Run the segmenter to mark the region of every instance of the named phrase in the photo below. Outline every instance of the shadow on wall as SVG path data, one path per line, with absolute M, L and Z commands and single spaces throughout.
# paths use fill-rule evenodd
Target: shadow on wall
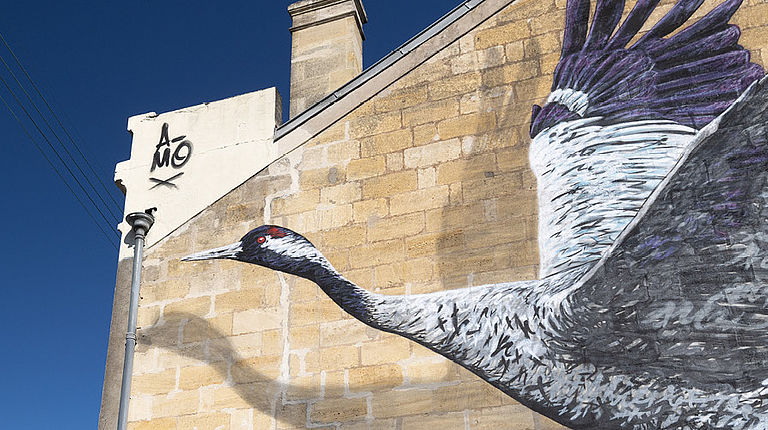
M 209 378 L 204 375 L 195 375 L 195 387 L 179 387 L 179 389 L 193 389 L 212 383 L 207 381 L 215 380 L 231 387 L 244 404 L 242 407 L 253 408 L 268 416 L 274 416 L 283 427 L 297 428 L 320 427 L 321 424 L 311 422 L 309 409 L 301 414 L 290 410 L 282 414 L 280 409 L 301 408 L 323 399 L 328 395 L 342 396 L 347 388 L 342 384 L 336 384 L 326 381 L 323 388 L 318 385 L 303 386 L 280 382 L 279 377 L 280 364 L 269 361 L 264 363 L 258 368 L 263 357 L 255 356 L 250 359 L 242 359 L 238 351 L 244 349 L 234 345 L 225 333 L 219 330 L 208 320 L 190 313 L 175 312 L 164 315 L 164 322 L 156 321 L 151 327 L 139 329 L 139 348 L 145 351 L 151 346 L 163 348 L 174 353 L 182 360 L 196 361 L 206 365 L 197 367 L 211 369 L 216 372 L 218 376 Z M 180 347 L 170 345 L 177 345 L 181 325 L 194 326 L 196 331 L 204 335 L 208 340 L 196 343 L 186 343 Z M 388 386 L 383 389 L 379 381 L 371 379 L 371 384 L 355 385 L 355 394 L 388 390 Z M 444 380 L 434 380 L 427 383 L 440 383 Z
M 536 181 L 529 167 L 528 157 L 530 141 L 528 133 L 532 104 L 542 102 L 541 91 L 550 89 L 552 70 L 543 70 L 538 58 L 542 49 L 535 39 L 519 41 L 519 58 L 512 58 L 514 49 L 485 50 L 478 58 L 477 70 L 482 84 L 471 93 L 462 96 L 461 118 L 467 119 L 461 138 L 461 159 L 437 167 L 437 182 L 450 186 L 450 204 L 442 209 L 435 247 L 436 275 L 445 289 L 533 279 L 538 276 L 537 214 Z M 438 136 L 441 140 L 451 136 Z
M 481 84 L 474 92 L 463 96 L 462 101 L 469 99 L 470 110 L 462 105 L 460 115 L 474 120 L 468 122 L 461 140 L 462 158 L 454 164 L 461 167 L 453 172 L 443 166 L 438 166 L 437 179 L 439 184 L 448 183 L 450 187 L 450 204 L 442 209 L 435 252 L 436 272 L 435 277 L 445 289 L 537 279 L 539 262 L 538 247 L 538 213 L 536 180 L 529 166 L 529 132 L 532 104 L 543 104 L 552 82 L 553 68 L 542 59 L 552 48 L 543 47 L 536 38 L 530 38 L 507 50 L 486 50 L 483 55 L 478 55 L 478 68 Z M 567 428 L 531 411 L 533 429 L 565 429 Z

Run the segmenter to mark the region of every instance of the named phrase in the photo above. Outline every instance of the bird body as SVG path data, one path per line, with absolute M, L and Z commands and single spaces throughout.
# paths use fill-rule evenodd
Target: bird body
M 551 94 L 543 107 L 533 106 L 531 125 L 531 166 L 538 180 L 540 276 L 537 280 L 505 283 L 418 295 L 388 296 L 367 291 L 344 278 L 306 238 L 281 226 L 257 227 L 234 244 L 190 255 L 183 260 L 235 259 L 310 279 L 349 314 L 374 328 L 404 336 L 456 362 L 529 407 L 574 429 L 768 429 L 768 208 L 768 79 L 762 79 L 762 68 L 749 62 L 749 53 L 738 45 L 739 29 L 727 23 L 741 1 L 727 0 L 694 24 L 669 37 L 701 6 L 701 0 L 681 0 L 631 47 L 627 47 L 659 0 L 639 0 L 618 29 L 624 3 L 616 0 L 598 0 L 591 27 L 588 23 L 590 0 L 568 0 L 562 56 L 556 70 Z

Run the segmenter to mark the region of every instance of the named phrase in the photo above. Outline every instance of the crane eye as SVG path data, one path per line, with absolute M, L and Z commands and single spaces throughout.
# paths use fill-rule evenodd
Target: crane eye
M 261 236 L 257 238 L 257 242 L 260 244 L 263 244 L 265 242 L 266 238 L 263 236 Z

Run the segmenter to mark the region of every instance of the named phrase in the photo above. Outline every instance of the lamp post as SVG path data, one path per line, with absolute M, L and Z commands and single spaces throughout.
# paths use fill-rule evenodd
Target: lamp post
M 129 311 L 128 330 L 126 334 L 125 356 L 124 360 L 118 418 L 117 430 L 125 430 L 127 425 L 127 419 L 130 397 L 131 381 L 134 353 L 136 342 L 137 311 L 138 307 L 144 240 L 147 233 L 154 223 L 152 212 L 156 209 L 152 208 L 142 212 L 135 212 L 126 216 L 126 220 L 133 230 L 135 239 L 133 267 Z

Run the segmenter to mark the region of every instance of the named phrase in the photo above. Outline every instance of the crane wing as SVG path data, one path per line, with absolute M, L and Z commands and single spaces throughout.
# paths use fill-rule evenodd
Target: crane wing
M 587 26 L 591 0 L 568 0 L 561 58 L 555 72 L 552 92 L 543 108 L 534 107 L 531 125 L 531 166 L 538 182 L 540 277 L 577 279 L 594 265 L 637 213 L 643 203 L 666 175 L 692 141 L 698 129 L 724 111 L 750 84 L 763 75 L 763 67 L 749 62 L 749 52 L 738 45 L 740 30 L 727 22 L 741 4 L 741 0 L 727 0 L 687 27 L 687 21 L 701 5 L 701 0 L 680 0 L 641 37 L 637 34 L 658 4 L 658 0 L 639 0 L 620 26 L 624 0 L 597 0 L 592 24 Z
M 588 362 L 617 369 L 630 367 L 636 371 L 710 384 L 716 383 L 755 390 L 768 383 L 768 77 L 752 86 L 735 104 L 699 133 L 694 142 L 601 260 L 571 289 L 562 303 L 566 337 L 555 342 L 565 358 L 576 362 Z
M 639 120 L 662 119 L 697 128 L 704 126 L 727 108 L 749 84 L 763 75 L 762 67 L 750 62 L 750 53 L 739 45 L 740 29 L 728 22 L 743 0 L 726 0 L 701 19 L 670 37 L 664 37 L 681 28 L 701 5 L 704 0 L 679 0 L 649 31 L 627 48 L 658 4 L 660 0 L 639 0 L 616 31 L 624 9 L 624 0 L 597 0 L 592 23 L 588 26 L 591 0 L 568 0 L 561 58 L 555 70 L 551 93 L 545 106 L 533 106 L 530 133 L 532 138 L 556 124 L 583 118 L 598 117 L 606 124 Z

